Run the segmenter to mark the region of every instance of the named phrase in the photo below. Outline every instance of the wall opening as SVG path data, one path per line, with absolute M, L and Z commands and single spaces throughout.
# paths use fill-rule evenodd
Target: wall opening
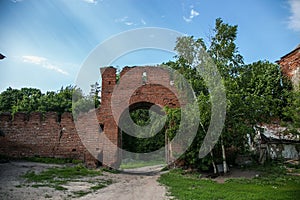
M 105 124 L 101 123 L 99 125 L 99 133 L 103 133 L 104 129 L 104 125 Z
M 144 86 L 147 82 L 148 77 L 147 79 L 147 73 L 145 70 L 142 74 L 142 83 Z
M 159 120 L 154 116 L 161 117 L 165 115 L 165 114 L 160 107 L 150 103 L 143 102 L 137 104 L 131 105 L 129 109 L 124 111 L 120 118 L 119 123 L 119 127 L 125 127 L 125 130 L 119 128 L 119 132 L 120 144 L 123 150 L 134 153 L 142 154 L 152 152 L 160 149 L 164 149 L 165 143 L 165 129 L 155 130 L 155 126 L 159 126 L 159 122 L 154 120 L 156 119 Z M 156 155 L 151 157 L 143 157 L 138 155 L 134 156 L 132 154 L 125 152 L 121 155 L 122 159 L 121 160 L 123 166 L 133 164 L 142 163 L 165 164 L 165 150 L 160 155 Z M 149 132 L 140 131 L 131 126 L 128 118 L 124 117 L 124 113 L 129 111 L 131 120 L 138 126 L 142 127 L 149 126 Z M 126 132 L 130 131 L 130 133 Z

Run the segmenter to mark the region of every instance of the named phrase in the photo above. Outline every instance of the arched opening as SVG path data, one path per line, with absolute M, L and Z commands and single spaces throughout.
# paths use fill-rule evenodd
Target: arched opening
M 165 131 L 164 124 L 166 117 L 164 112 L 161 107 L 152 103 L 146 102 L 139 102 L 131 105 L 125 110 L 124 110 L 119 119 L 119 143 L 121 146 L 122 152 L 120 153 L 121 161 L 121 169 L 125 169 L 152 165 L 165 164 Z

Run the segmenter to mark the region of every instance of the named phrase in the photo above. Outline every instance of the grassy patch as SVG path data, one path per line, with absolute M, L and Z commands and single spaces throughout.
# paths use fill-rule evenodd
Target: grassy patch
M 83 161 L 74 159 L 64 158 L 57 158 L 41 157 L 27 157 L 29 158 L 25 158 L 23 159 L 28 161 L 35 162 L 50 164 L 64 164 L 69 163 L 78 164 L 83 163 Z
M 110 180 L 106 180 L 108 181 L 99 182 L 95 185 L 90 188 L 91 190 L 96 191 L 105 187 L 108 185 L 112 184 L 112 181 Z
M 46 170 L 39 173 L 32 172 L 28 172 L 24 175 L 22 177 L 26 178 L 28 182 L 33 184 L 31 186 L 36 188 L 41 187 L 49 187 L 62 191 L 67 190 L 67 188 L 62 186 L 70 182 L 82 181 L 79 179 L 82 178 L 98 176 L 102 175 L 102 171 L 98 170 L 92 170 L 85 167 L 81 165 L 76 165 L 78 166 L 68 167 L 60 167 L 50 168 Z M 103 180 L 105 181 L 97 181 L 90 189 L 83 191 L 74 191 L 73 194 L 77 197 L 79 197 L 87 194 L 102 188 L 112 183 L 113 182 L 109 181 Z
M 252 179 L 231 179 L 222 184 L 217 183 L 211 180 L 199 179 L 199 174 L 186 175 L 180 170 L 171 171 L 170 173 L 164 174 L 160 177 L 159 182 L 169 187 L 169 191 L 171 195 L 178 199 L 217 199 L 232 200 L 236 199 L 240 200 L 243 199 L 248 200 L 257 199 L 261 200 L 276 199 L 299 199 L 300 195 L 300 178 L 295 176 L 286 175 L 283 171 L 283 169 L 275 167 L 276 168 L 264 170 L 262 176 Z
M 120 167 L 120 169 L 130 169 L 143 167 L 156 165 L 165 164 L 165 162 L 163 161 L 132 161 L 130 162 L 122 163 Z
M 58 168 L 60 167 L 50 168 L 38 174 L 34 172 L 29 172 L 22 176 L 32 182 L 42 182 L 46 181 L 50 182 L 54 181 L 55 182 L 60 181 L 63 179 L 72 179 L 76 178 L 85 177 L 97 176 L 102 175 L 102 172 L 98 170 L 91 170 L 81 165 L 76 165 L 78 166 L 68 167 L 64 167 Z
M 106 168 L 101 169 L 105 172 L 108 172 L 114 174 L 118 174 L 122 171 L 119 170 Z
M 79 164 L 84 163 L 82 162 L 84 161 L 70 158 L 59 158 L 41 157 L 37 156 L 33 157 L 29 157 L 19 158 L 12 157 L 0 154 L 0 161 L 9 161 L 20 160 L 20 159 L 33 162 L 36 162 L 50 164 L 67 164 L 65 163 Z

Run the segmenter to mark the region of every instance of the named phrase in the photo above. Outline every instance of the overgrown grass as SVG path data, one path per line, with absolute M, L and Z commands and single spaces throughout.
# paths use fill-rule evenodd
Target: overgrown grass
M 58 181 L 62 179 L 65 180 L 83 177 L 87 177 L 96 176 L 102 175 L 102 171 L 98 170 L 92 170 L 85 167 L 81 165 L 76 165 L 78 166 L 68 167 L 61 167 L 50 168 L 47 170 L 40 172 L 42 173 L 37 174 L 34 172 L 30 172 L 26 173 L 23 177 L 28 179 L 28 180 L 33 182 L 37 182 L 50 181 L 48 182 L 54 181 Z
M 169 187 L 169 193 L 177 199 L 216 199 L 233 200 L 237 199 L 240 200 L 244 199 L 251 200 L 257 199 L 258 200 L 280 199 L 284 200 L 291 199 L 291 200 L 300 199 L 300 177 L 287 175 L 283 167 L 276 167 L 268 167 L 262 171 L 262 175 L 259 177 L 251 179 L 233 179 L 227 180 L 223 185 L 212 180 L 202 179 L 198 178 L 200 174 L 185 175 L 182 170 L 174 170 L 166 174 L 164 174 L 159 178 L 159 182 Z
M 83 163 L 83 161 L 69 158 L 56 158 L 40 157 L 27 157 L 29 158 L 25 158 L 23 159 L 28 161 L 35 162 L 50 164 L 64 164 L 69 163 L 78 164 Z
M 112 181 L 110 180 L 106 180 L 108 181 L 99 182 L 95 185 L 90 188 L 91 190 L 96 191 L 105 187 L 108 185 L 112 184 Z
M 102 170 L 92 170 L 87 168 L 82 165 L 76 165 L 78 166 L 66 167 L 60 167 L 50 168 L 46 170 L 39 173 L 32 172 L 32 171 L 28 172 L 24 175 L 22 177 L 26 178 L 28 183 L 32 183 L 31 186 L 36 188 L 41 187 L 49 187 L 53 188 L 57 190 L 68 190 L 63 186 L 70 182 L 82 181 L 79 178 L 93 177 L 102 175 Z M 97 180 L 94 184 L 92 181 L 93 185 L 89 190 L 83 191 L 76 191 L 72 193 L 77 197 L 82 196 L 102 188 L 112 183 L 110 180 L 102 180 L 104 181 Z
M 4 155 L 0 154 L 0 160 L 12 161 L 19 160 L 24 160 L 34 162 L 44 163 L 49 164 L 66 164 L 68 163 L 77 164 L 84 163 L 82 162 L 84 161 L 70 158 L 58 158 L 44 157 L 34 156 L 36 157 L 31 157 L 17 158 Z
M 149 160 L 151 161 L 134 161 L 122 163 L 120 166 L 120 169 L 130 169 L 143 167 L 150 166 L 165 164 L 165 162 L 163 161 L 159 161 L 151 160 L 153 161 Z

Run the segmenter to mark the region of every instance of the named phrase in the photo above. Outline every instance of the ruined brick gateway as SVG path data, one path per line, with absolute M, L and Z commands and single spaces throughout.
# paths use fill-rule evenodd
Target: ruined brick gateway
M 10 114 L 0 114 L 0 154 L 19 158 L 37 156 L 48 157 L 71 158 L 83 160 L 88 165 L 94 167 L 99 163 L 95 158 L 106 165 L 116 167 L 120 164 L 120 155 L 117 147 L 121 144 L 118 125 L 120 117 L 124 111 L 142 108 L 149 109 L 153 104 L 159 109 L 165 106 L 174 107 L 180 106 L 179 101 L 174 91 L 174 87 L 168 70 L 157 67 L 125 67 L 121 72 L 121 83 L 117 83 L 116 78 L 116 69 L 111 66 L 106 68 L 101 68 L 102 79 L 101 106 L 99 109 L 80 115 L 75 124 L 71 113 L 64 113 L 59 120 L 56 113 L 46 113 L 44 116 L 40 113 L 32 113 L 28 115 L 23 113 L 16 113 L 13 118 Z M 136 89 L 133 83 L 142 83 Z M 112 104 L 116 108 L 114 114 L 112 110 Z M 130 89 L 134 88 L 133 94 Z M 104 139 L 105 136 L 110 140 Z M 127 98 L 128 102 L 123 100 Z M 127 75 L 127 79 L 123 79 Z

